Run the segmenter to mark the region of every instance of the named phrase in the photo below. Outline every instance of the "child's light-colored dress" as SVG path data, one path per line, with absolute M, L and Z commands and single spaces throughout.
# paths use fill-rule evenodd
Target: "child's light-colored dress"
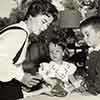
M 68 87 L 68 79 L 69 75 L 73 75 L 75 72 L 77 68 L 74 64 L 68 62 L 62 61 L 64 62 L 60 65 L 56 64 L 56 63 L 52 61 L 49 63 L 42 63 L 40 64 L 39 73 L 41 75 L 46 82 L 49 78 L 55 77 L 59 79 L 63 82 L 64 82 L 65 87 Z

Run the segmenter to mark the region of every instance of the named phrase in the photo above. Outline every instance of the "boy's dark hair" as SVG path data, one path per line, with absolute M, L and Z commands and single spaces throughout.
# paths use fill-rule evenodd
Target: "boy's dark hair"
M 28 9 L 25 17 L 24 20 L 27 20 L 30 15 L 33 17 L 35 17 L 39 14 L 46 14 L 48 17 L 50 13 L 54 18 L 55 21 L 57 18 L 58 11 L 57 11 L 56 7 L 49 2 L 48 2 L 45 0 L 36 0 L 38 1 L 33 1 L 30 5 Z
M 82 22 L 81 21 L 80 28 L 80 29 L 84 27 L 86 27 L 90 25 L 97 31 L 99 31 L 100 29 L 100 16 L 94 16 L 87 18 L 87 19 Z

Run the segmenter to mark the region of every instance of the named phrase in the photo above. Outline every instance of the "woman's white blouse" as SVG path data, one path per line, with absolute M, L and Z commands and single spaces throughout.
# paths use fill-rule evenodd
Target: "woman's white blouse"
M 14 62 L 12 60 L 20 49 L 24 42 L 26 38 L 26 32 L 22 30 L 14 29 L 11 30 L 9 30 L 5 32 L 1 35 L 0 36 L 0 81 L 9 81 L 13 78 L 17 78 L 15 79 L 20 80 L 22 77 L 24 73 L 23 72 L 22 67 L 16 67 L 16 65 L 12 63 Z M 27 42 L 26 41 L 24 48 L 20 57 L 17 63 L 18 64 L 19 64 L 25 59 L 25 55 Z M 25 23 L 23 22 L 19 23 L 18 26 L 20 26 L 24 28 L 26 27 Z

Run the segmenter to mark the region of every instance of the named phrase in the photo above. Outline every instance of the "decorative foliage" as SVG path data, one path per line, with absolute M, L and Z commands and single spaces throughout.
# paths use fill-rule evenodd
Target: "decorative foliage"
M 0 29 L 1 29 L 10 24 L 9 19 L 5 17 L 3 18 L 0 17 Z

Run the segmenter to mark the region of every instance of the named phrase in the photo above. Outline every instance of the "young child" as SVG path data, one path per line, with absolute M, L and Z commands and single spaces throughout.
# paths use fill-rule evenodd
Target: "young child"
M 51 87 L 51 95 L 60 96 L 64 96 L 70 93 L 71 93 L 71 91 L 80 86 L 80 82 L 78 81 L 76 81 L 75 77 L 74 79 L 74 74 L 77 68 L 76 67 L 74 64 L 67 62 L 63 60 L 64 55 L 65 47 L 64 43 L 58 39 L 54 38 L 49 42 L 49 53 L 51 60 L 49 63 L 44 62 L 40 64 L 39 73 L 43 79 L 47 84 L 45 85 Z
M 88 74 L 86 79 L 87 91 L 92 94 L 94 95 L 98 95 L 100 92 L 100 17 L 98 16 L 94 16 L 92 17 L 91 17 L 83 21 L 80 25 L 80 29 L 83 35 L 84 35 L 84 39 L 88 46 L 92 47 L 94 49 L 89 53 L 87 64 L 88 68 L 87 71 L 88 69 Z

